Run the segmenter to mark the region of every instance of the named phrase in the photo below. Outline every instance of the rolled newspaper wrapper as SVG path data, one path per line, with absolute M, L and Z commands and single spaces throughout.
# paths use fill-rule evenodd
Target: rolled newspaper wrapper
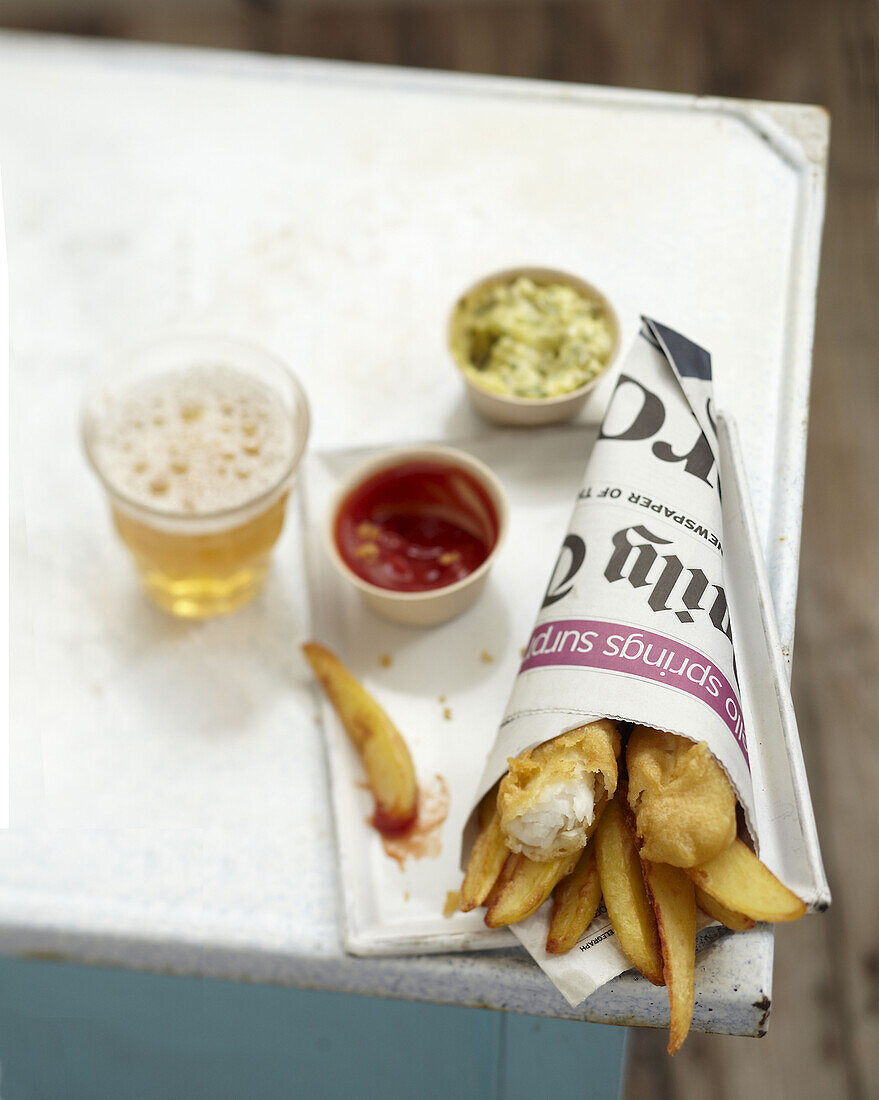
M 625 361 L 592 452 L 524 658 L 477 791 L 477 800 L 507 771 L 508 761 L 559 735 L 605 718 L 661 729 L 706 744 L 730 780 L 752 829 L 753 801 L 746 731 L 737 677 L 723 563 L 723 529 L 710 356 L 704 349 L 660 324 L 645 318 L 641 333 Z
M 664 326 L 645 317 L 643 327 L 621 370 L 575 502 L 574 509 L 494 745 L 487 758 L 475 803 L 505 774 L 513 757 L 533 762 L 546 742 L 605 718 L 650 727 L 704 743 L 731 783 L 758 846 L 745 719 L 737 673 L 726 581 L 717 434 L 709 352 Z M 511 928 L 573 1005 L 628 966 L 601 911 L 576 950 L 565 956 L 548 956 L 543 949 L 549 903 L 538 914 Z M 538 851 L 559 824 L 551 843 L 567 831 L 575 839 L 571 810 L 594 799 L 594 781 L 584 769 L 577 782 L 558 784 L 556 806 L 542 802 L 543 820 L 529 820 L 511 844 Z M 466 862 L 473 834 L 472 815 L 463 836 L 462 865 Z

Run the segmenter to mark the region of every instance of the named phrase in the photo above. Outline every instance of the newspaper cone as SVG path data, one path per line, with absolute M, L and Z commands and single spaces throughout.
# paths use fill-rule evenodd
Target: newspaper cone
M 507 771 L 507 759 L 595 718 L 609 717 L 659 728 L 708 744 L 732 782 L 753 835 L 754 798 L 726 592 L 717 436 L 712 401 L 710 354 L 677 333 L 647 318 L 620 374 L 579 491 L 572 516 L 500 728 L 477 791 L 477 800 Z M 565 956 L 547 956 L 543 949 L 550 903 L 532 918 L 511 928 L 573 1005 L 628 967 L 605 916 L 598 916 L 576 949 Z M 468 853 L 473 819 L 464 839 L 464 857 Z

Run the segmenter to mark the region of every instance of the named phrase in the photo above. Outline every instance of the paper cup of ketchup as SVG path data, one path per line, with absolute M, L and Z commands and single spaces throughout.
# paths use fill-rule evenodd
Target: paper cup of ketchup
M 463 612 L 481 591 L 509 526 L 507 498 L 498 479 L 487 466 L 461 450 L 439 445 L 402 447 L 383 452 L 360 465 L 344 478 L 329 510 L 325 534 L 329 556 L 342 576 L 359 590 L 369 606 L 387 618 L 400 623 L 423 626 L 444 622 Z

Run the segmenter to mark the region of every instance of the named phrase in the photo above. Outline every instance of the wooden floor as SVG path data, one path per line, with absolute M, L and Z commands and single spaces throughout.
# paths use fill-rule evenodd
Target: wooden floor
M 879 218 L 879 4 L 874 0 L 741 0 L 731 5 L 700 0 L 596 0 L 502 3 L 299 5 L 262 0 L 174 4 L 169 0 L 51 4 L 51 0 L 8 0 L 0 11 L 0 25 L 254 49 L 286 53 L 690 92 L 821 103 L 832 113 L 831 168 L 817 328 L 794 686 L 798 715 L 834 904 L 829 913 L 779 931 L 773 1021 L 764 1041 L 693 1035 L 673 1061 L 666 1056 L 664 1035 L 640 1030 L 634 1036 L 627 1094 L 631 1099 L 781 1097 L 866 1100 L 879 1096 L 879 635 Z

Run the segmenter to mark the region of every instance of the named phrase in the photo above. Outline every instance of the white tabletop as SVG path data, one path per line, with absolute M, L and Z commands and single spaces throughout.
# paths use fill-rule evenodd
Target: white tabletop
M 84 386 L 110 350 L 174 329 L 220 330 L 265 345 L 290 361 L 308 389 L 315 421 L 311 447 L 471 437 L 486 430 L 469 407 L 442 345 L 445 315 L 456 294 L 482 273 L 528 261 L 578 271 L 602 287 L 617 306 L 630 337 L 643 310 L 713 349 L 720 403 L 738 413 L 783 641 L 792 644 L 813 303 L 827 125 L 815 109 L 750 105 L 229 54 L 0 35 L 0 151 L 7 219 L 13 343 L 12 507 L 13 627 L 11 830 L 0 838 L 0 949 L 131 965 L 621 1022 L 645 1003 L 641 983 L 626 975 L 573 1012 L 520 950 L 414 959 L 354 960 L 340 951 L 334 855 L 323 753 L 310 684 L 295 652 L 308 627 L 298 514 L 290 515 L 265 598 L 232 619 L 196 626 L 172 622 L 147 606 L 109 529 L 104 502 L 79 453 L 76 416 Z M 771 990 L 772 936 L 760 929 L 713 946 L 700 956 L 705 1010 L 697 1006 L 696 1025 L 754 1031 Z M 584 413 L 594 421 L 608 395 L 604 384 Z M 716 277 L 706 278 L 706 257 L 717 255 Z

